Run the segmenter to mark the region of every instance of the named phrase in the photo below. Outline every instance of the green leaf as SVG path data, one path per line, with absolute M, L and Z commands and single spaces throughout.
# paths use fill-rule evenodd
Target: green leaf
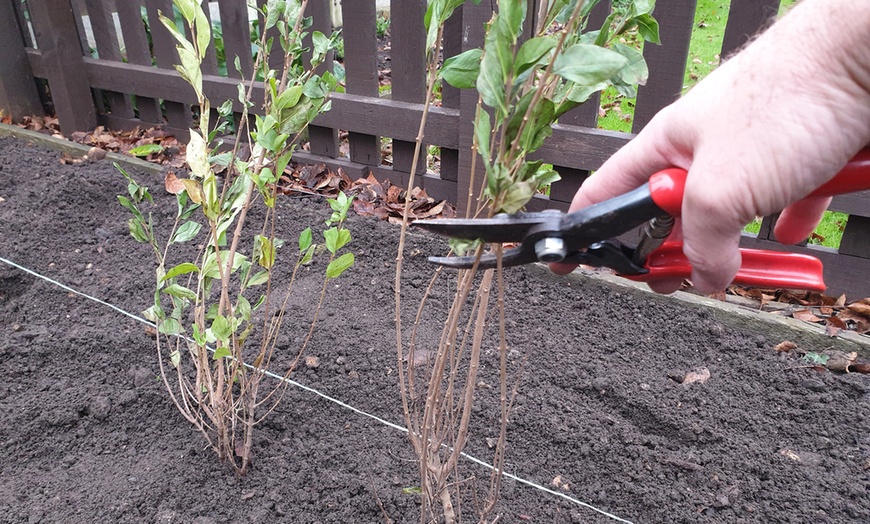
M 253 255 L 257 262 L 264 268 L 269 269 L 274 265 L 275 259 L 275 248 L 272 242 L 269 238 L 262 235 L 256 235 L 254 239 L 254 244 Z
M 194 24 L 196 35 L 197 45 L 200 55 L 200 60 L 205 57 L 206 51 L 211 41 L 211 29 L 209 21 L 201 5 L 197 0 L 195 7 L 195 24 Z
M 210 173 L 210 166 L 208 160 L 208 150 L 206 142 L 200 133 L 190 128 L 190 138 L 186 148 L 186 160 L 195 178 L 202 180 Z
M 552 36 L 543 36 L 530 39 L 523 43 L 518 52 L 514 64 L 514 75 L 515 79 L 514 84 L 516 85 L 518 80 L 524 77 L 524 73 L 532 71 L 536 66 L 546 62 L 546 58 L 556 45 L 556 39 Z
M 480 73 L 482 50 L 478 48 L 474 48 L 445 60 L 440 71 L 441 77 L 449 84 L 457 88 L 473 88 Z
M 158 332 L 168 335 L 177 335 L 182 333 L 182 327 L 179 321 L 173 318 L 167 318 L 158 324 Z
M 516 182 L 508 188 L 501 203 L 500 212 L 504 212 L 510 214 L 514 214 L 522 210 L 525 205 L 533 198 L 536 189 L 530 182 Z
M 129 154 L 139 157 L 145 157 L 153 153 L 159 153 L 163 151 L 163 148 L 160 144 L 144 144 L 133 148 L 129 150 Z
M 327 267 L 326 272 L 326 277 L 330 279 L 336 278 L 353 265 L 354 261 L 354 253 L 345 253 L 331 262 Z
M 249 321 L 251 317 L 251 305 L 249 301 L 243 296 L 239 295 L 237 303 L 235 310 L 235 315 L 242 320 Z
M 217 315 L 213 321 L 210 329 L 216 340 L 226 343 L 232 334 L 232 329 L 229 320 L 223 315 Z
M 161 282 L 176 277 L 180 275 L 187 274 L 199 271 L 199 267 L 194 264 L 188 262 L 179 264 L 173 267 L 161 278 Z
M 212 356 L 213 360 L 218 360 L 222 358 L 231 357 L 232 354 L 227 347 L 223 346 L 218 346 L 215 350 Z
M 117 196 L 120 204 L 134 215 L 139 221 L 144 222 L 144 218 L 138 208 L 127 198 L 122 195 Z
M 299 101 L 302 95 L 303 90 L 303 86 L 299 85 L 294 85 L 286 89 L 275 98 L 273 104 L 278 110 L 281 110 L 295 106 Z
M 315 251 L 316 245 L 311 245 L 306 251 L 304 256 L 302 258 L 299 263 L 301 265 L 305 265 L 311 262 Z
M 659 32 L 659 25 L 656 19 L 648 14 L 644 14 L 635 18 L 634 21 L 636 25 L 638 33 L 644 40 L 656 44 L 661 44 Z
M 326 242 L 326 246 L 330 253 L 334 254 L 351 240 L 351 235 L 350 230 L 333 227 L 323 232 Z
M 180 364 L 181 359 L 181 355 L 180 351 L 176 349 L 170 353 L 170 360 L 173 367 L 177 369 Z M 196 327 L 194 324 L 194 328 Z
M 321 63 L 329 49 L 330 41 L 321 31 L 313 31 L 311 35 L 312 39 L 312 44 L 313 50 L 311 60 L 312 66 Z
M 612 48 L 627 59 L 627 64 L 618 71 L 617 77 L 620 82 L 629 85 L 644 85 L 648 78 L 649 73 L 647 65 L 643 56 L 639 51 L 632 47 L 619 43 L 615 43 Z
M 628 59 L 614 51 L 591 44 L 576 44 L 571 46 L 555 59 L 553 72 L 566 80 L 582 86 L 589 86 L 598 84 L 611 78 L 627 65 Z
M 304 84 L 302 92 L 304 95 L 311 99 L 317 99 L 324 98 L 330 93 L 329 85 L 323 81 L 319 76 L 313 76 Z
M 128 219 L 128 225 L 129 231 L 132 237 L 138 242 L 148 242 L 149 240 L 148 236 L 145 230 L 140 221 L 134 218 Z
M 185 287 L 178 284 L 171 284 L 162 291 L 167 294 L 180 298 L 191 300 L 196 300 L 197 296 L 195 292 L 190 289 Z
M 170 243 L 180 243 L 188 241 L 192 239 L 197 235 L 201 228 L 201 224 L 191 221 L 189 221 L 184 223 L 178 228 L 173 236 L 170 240 Z
M 423 492 L 422 491 L 420 487 L 414 486 L 410 486 L 412 487 L 406 487 L 402 488 L 401 492 L 406 495 L 418 495 Z
M 261 270 L 252 277 L 250 279 L 247 285 L 248 287 L 263 284 L 267 282 L 269 278 L 269 270 Z
M 300 252 L 306 251 L 311 245 L 312 241 L 312 231 L 310 227 L 303 230 L 299 237 L 299 248 Z
M 481 62 L 481 70 L 476 84 L 484 103 L 490 107 L 498 109 L 501 115 L 505 115 L 509 112 L 505 100 L 505 84 L 513 62 L 510 37 L 499 30 L 500 24 L 494 24 L 486 34 L 484 50 Z
M 486 111 L 481 109 L 477 117 L 474 128 L 478 144 L 478 151 L 486 162 L 489 163 L 491 158 L 490 143 L 492 136 L 490 116 Z

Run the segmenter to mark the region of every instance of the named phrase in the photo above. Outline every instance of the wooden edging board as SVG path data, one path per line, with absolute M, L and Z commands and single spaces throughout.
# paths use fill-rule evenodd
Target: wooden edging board
M 555 277 L 544 264 L 535 264 L 535 271 L 540 272 L 542 278 L 568 278 L 580 282 L 591 279 L 605 281 L 612 285 L 642 295 L 647 299 L 662 301 L 677 301 L 684 304 L 707 309 L 718 321 L 730 326 L 737 327 L 764 335 L 774 344 L 787 340 L 795 342 L 802 350 L 820 352 L 830 348 L 845 351 L 856 351 L 862 358 L 870 358 L 870 337 L 845 330 L 833 337 L 827 334 L 823 326 L 768 312 L 756 310 L 749 307 L 731 302 L 718 300 L 688 292 L 679 291 L 669 295 L 660 295 L 650 290 L 646 284 L 633 281 L 610 274 L 585 270 L 576 270 L 566 277 Z
M 12 137 L 63 152 L 71 156 L 80 158 L 88 154 L 91 147 L 62 138 L 49 135 L 11 125 L 0 124 L 0 137 Z M 152 175 L 163 172 L 163 166 L 142 160 L 131 156 L 113 152 L 108 152 L 105 159 L 119 164 L 125 167 L 135 169 Z

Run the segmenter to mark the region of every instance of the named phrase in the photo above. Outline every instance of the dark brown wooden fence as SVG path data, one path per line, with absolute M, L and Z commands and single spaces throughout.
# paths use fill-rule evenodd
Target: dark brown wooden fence
M 177 60 L 173 40 L 157 20 L 157 11 L 172 12 L 170 0 L 11 0 L 0 0 L 0 46 L 5 52 L 0 64 L 0 105 L 15 116 L 38 112 L 40 97 L 34 78 L 49 86 L 50 100 L 64 132 L 91 129 L 100 124 L 117 130 L 161 125 L 183 137 L 192 121 L 193 92 L 172 67 Z M 319 118 L 310 130 L 310 151 L 298 153 L 297 159 L 340 167 L 356 178 L 371 171 L 398 184 L 406 183 L 411 166 L 424 95 L 424 0 L 393 0 L 391 7 L 391 95 L 379 95 L 375 0 L 343 1 L 346 92 L 332 96 L 332 110 Z M 564 116 L 537 156 L 556 166 L 564 179 L 553 185 L 549 198 L 536 198 L 529 209 L 566 208 L 585 176 L 633 136 L 629 134 L 597 129 L 597 99 Z M 426 171 L 426 162 L 420 162 L 420 183 L 433 197 L 449 199 L 462 209 L 469 203 L 472 121 L 477 93 L 444 86 L 441 107 L 432 108 L 425 134 L 426 144 L 440 147 L 440 168 L 437 173 Z M 850 214 L 839 251 L 811 246 L 785 247 L 771 240 L 773 217 L 764 220 L 761 235 L 745 237 L 745 246 L 808 252 L 824 260 L 830 293 L 848 292 L 851 297 L 870 296 L 870 195 L 863 193 L 836 198 L 830 209 Z M 660 24 L 662 45 L 643 48 L 651 72 L 648 84 L 639 89 L 633 123 L 635 133 L 682 91 L 696 0 L 660 0 L 654 13 Z M 244 0 L 216 0 L 208 11 L 220 24 L 228 67 L 211 50 L 204 65 L 204 90 L 215 103 L 236 98 L 239 78 L 231 62 L 237 54 L 246 77 L 253 68 L 251 41 L 252 24 Z M 722 57 L 741 46 L 776 14 L 780 0 L 732 0 L 722 48 Z M 494 2 L 484 1 L 477 7 L 470 2 L 456 13 L 446 26 L 444 49 L 446 57 L 483 44 L 483 23 L 489 19 Z M 310 0 L 315 29 L 330 32 L 329 0 Z M 382 138 L 391 139 L 392 162 L 382 162 Z M 602 2 L 593 15 L 602 21 L 609 6 Z M 339 136 L 346 134 L 349 148 L 342 148 Z

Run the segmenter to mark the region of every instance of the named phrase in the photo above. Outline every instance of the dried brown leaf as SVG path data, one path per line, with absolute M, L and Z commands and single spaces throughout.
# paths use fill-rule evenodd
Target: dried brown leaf
M 793 342 L 787 340 L 780 343 L 775 346 L 775 350 L 781 352 L 787 352 L 792 350 L 797 349 L 798 345 Z
M 178 194 L 185 190 L 185 186 L 183 182 L 177 177 L 174 171 L 168 171 L 165 177 L 164 185 L 167 192 L 177 195 Z
M 808 322 L 820 322 L 823 320 L 817 316 L 809 309 L 804 309 L 800 310 L 793 311 L 793 317 L 796 319 Z
M 686 374 L 681 382 L 682 385 L 686 386 L 695 383 L 706 383 L 709 379 L 711 375 L 709 369 L 705 367 L 700 369 L 691 371 Z

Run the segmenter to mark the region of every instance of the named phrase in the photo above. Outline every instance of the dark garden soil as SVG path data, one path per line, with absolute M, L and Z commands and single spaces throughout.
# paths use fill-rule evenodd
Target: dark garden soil
M 824 523 L 870 522 L 870 379 L 865 375 L 821 372 L 807 367 L 798 356 L 773 350 L 784 336 L 683 301 L 653 295 L 586 276 L 553 279 L 537 267 L 510 271 L 507 302 L 512 366 L 522 362 L 523 374 L 508 431 L 508 472 L 637 523 L 695 522 Z M 159 380 L 153 340 L 143 323 L 4 263 L 0 263 L 0 353 L 4 376 L 0 386 L 0 520 L 5 523 L 364 523 L 418 521 L 418 497 L 402 490 L 419 484 L 409 443 L 400 431 L 300 388 L 290 387 L 281 406 L 260 428 L 255 445 L 255 464 L 246 478 L 238 478 L 216 460 L 173 407 Z M 128 236 L 125 211 L 115 201 L 127 184 L 108 162 L 61 165 L 58 153 L 11 139 L 0 139 L 0 256 L 136 315 L 148 305 L 153 276 L 150 253 Z M 394 338 L 392 282 L 398 227 L 371 218 L 351 217 L 357 264 L 332 285 L 319 328 L 305 354 L 319 357 L 320 367 L 303 367 L 292 375 L 298 382 L 388 421 L 400 422 Z M 574 502 L 508 478 L 497 510 L 502 522 L 606 523 L 614 521 Z M 495 436 L 496 354 L 487 348 L 469 452 L 488 462 L 492 457 L 486 440 Z M 410 235 L 404 284 L 409 314 L 432 272 L 424 255 L 440 251 L 444 243 L 417 232 Z M 304 226 L 320 223 L 329 213 L 322 200 L 282 198 L 281 229 L 292 240 Z M 311 297 L 290 304 L 292 333 L 283 348 L 292 353 L 310 313 Z M 139 175 L 159 200 L 158 218 L 175 203 L 162 189 L 162 177 Z M 488 470 L 466 461 L 461 472 L 469 487 L 487 480 Z M 710 371 L 706 383 L 680 384 L 687 372 L 703 368 Z M 438 321 L 428 318 L 421 335 L 428 342 L 438 335 Z M 314 264 L 301 279 L 315 289 L 322 267 Z M 435 312 L 445 307 L 449 289 L 434 293 Z M 794 332 L 796 341 L 811 350 L 826 349 Z

